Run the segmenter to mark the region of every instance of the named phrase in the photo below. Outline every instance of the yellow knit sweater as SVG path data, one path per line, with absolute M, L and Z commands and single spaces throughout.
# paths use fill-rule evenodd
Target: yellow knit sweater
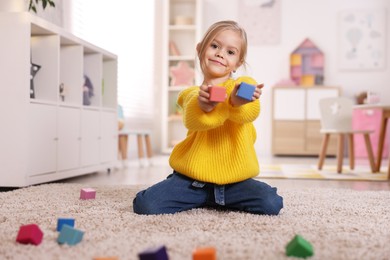
M 178 105 L 182 107 L 183 111 L 183 121 L 188 131 L 186 138 L 174 147 L 169 160 L 170 166 L 175 170 L 180 173 L 198 181 L 214 183 L 220 185 L 238 182 L 256 176 L 259 172 L 258 160 L 255 152 L 254 145 L 256 138 L 256 131 L 252 123 L 258 116 L 260 112 L 260 104 L 259 100 L 254 101 L 238 107 L 234 107 L 229 103 L 230 95 L 236 83 L 244 82 L 254 85 L 258 85 L 251 77 L 241 77 L 235 80 L 231 78 L 220 85 L 225 87 L 228 97 L 224 102 L 220 103 L 209 113 L 204 112 L 198 105 L 198 99 L 199 87 L 196 86 L 188 88 L 180 93 L 178 99 Z

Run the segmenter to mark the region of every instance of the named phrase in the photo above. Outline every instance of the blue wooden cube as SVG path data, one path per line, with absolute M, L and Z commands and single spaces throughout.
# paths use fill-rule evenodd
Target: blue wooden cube
M 79 243 L 82 239 L 83 238 L 84 232 L 76 229 L 68 225 L 64 224 L 58 237 L 57 241 L 59 244 L 63 244 L 65 243 L 69 245 L 75 245 Z
M 151 248 L 146 250 L 138 254 L 140 260 L 169 260 L 166 250 L 165 246 L 159 246 L 161 247 Z
M 256 86 L 243 82 L 242 82 L 239 87 L 236 95 L 244 99 L 251 101 L 256 88 Z
M 65 224 L 69 226 L 74 227 L 75 221 L 75 219 L 71 218 L 59 218 L 57 222 L 57 231 L 61 231 L 63 225 Z

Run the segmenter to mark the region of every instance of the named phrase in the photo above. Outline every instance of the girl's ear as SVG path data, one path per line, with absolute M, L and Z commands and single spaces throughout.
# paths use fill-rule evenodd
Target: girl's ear
M 240 66 L 241 68 L 242 63 L 243 65 L 243 60 L 242 60 L 238 62 L 236 67 L 235 70 L 237 70 Z

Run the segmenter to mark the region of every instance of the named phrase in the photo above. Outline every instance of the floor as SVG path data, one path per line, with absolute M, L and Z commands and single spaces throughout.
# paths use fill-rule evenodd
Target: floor
M 166 178 L 172 171 L 168 163 L 168 156 L 156 156 L 149 160 L 131 160 L 117 166 L 108 173 L 105 171 L 59 181 L 66 183 L 80 183 L 88 185 L 143 185 L 148 186 L 158 182 Z M 320 180 L 284 179 L 261 179 L 272 186 L 279 187 L 287 186 L 290 187 L 321 187 L 348 188 L 358 190 L 390 190 L 390 181 L 385 182 L 371 181 Z M 261 168 L 261 163 L 282 163 L 317 164 L 317 157 L 275 157 L 263 158 L 259 159 Z M 334 158 L 327 158 L 325 163 L 336 163 Z M 356 160 L 356 168 L 367 162 Z M 389 165 L 386 159 L 382 165 Z

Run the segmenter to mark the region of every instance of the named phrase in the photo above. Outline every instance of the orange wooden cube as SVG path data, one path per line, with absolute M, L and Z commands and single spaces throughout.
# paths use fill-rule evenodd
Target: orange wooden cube
M 206 247 L 204 248 L 200 248 L 196 249 L 193 253 L 193 260 L 216 260 L 216 249 L 213 247 Z

